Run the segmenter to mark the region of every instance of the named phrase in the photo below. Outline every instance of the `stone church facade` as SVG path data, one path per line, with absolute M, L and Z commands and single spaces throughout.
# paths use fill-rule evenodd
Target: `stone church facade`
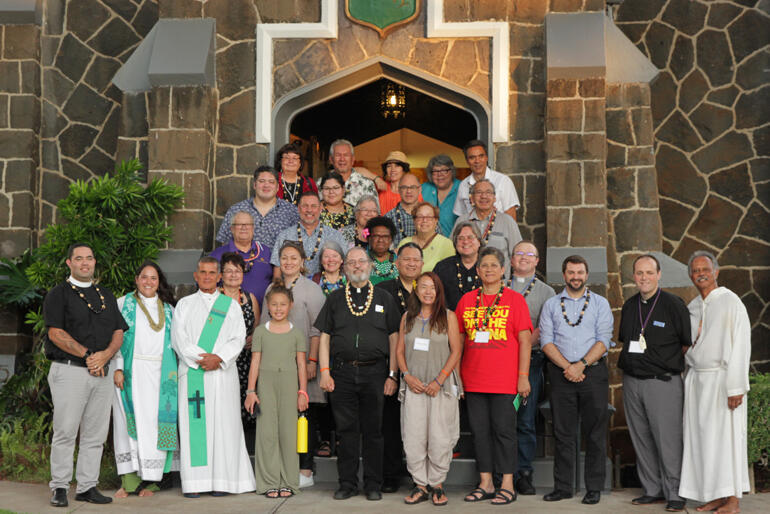
M 608 297 L 616 313 L 633 288 L 630 264 L 640 252 L 658 251 L 664 262 L 665 285 L 689 300 L 695 294 L 681 265 L 695 249 L 709 249 L 720 257 L 720 282 L 741 295 L 752 320 L 752 366 L 757 372 L 770 370 L 770 193 L 768 50 L 770 3 L 766 0 L 627 0 L 623 2 L 599 0 L 421 0 L 417 17 L 381 38 L 377 32 L 347 19 L 344 0 L 54 0 L 0 1 L 0 256 L 13 257 L 39 242 L 47 225 L 57 221 L 56 206 L 72 181 L 104 174 L 122 159 L 139 157 L 151 178 L 160 176 L 185 188 L 185 203 L 172 217 L 174 237 L 168 252 L 198 252 L 212 249 L 215 231 L 229 205 L 248 196 L 254 167 L 271 162 L 274 150 L 287 139 L 287 118 L 319 99 L 384 76 L 449 102 L 462 103 L 479 118 L 479 137 L 488 140 L 494 168 L 511 176 L 522 200 L 519 218 L 522 235 L 535 241 L 542 255 L 543 272 L 551 282 L 560 282 L 559 264 L 565 255 L 578 251 L 590 257 L 593 289 Z M 634 459 L 623 417 L 621 375 L 615 366 L 619 349 L 610 352 L 613 454 L 628 464 Z M 0 321 L 0 353 L 15 354 L 29 345 L 17 316 L 4 312 Z

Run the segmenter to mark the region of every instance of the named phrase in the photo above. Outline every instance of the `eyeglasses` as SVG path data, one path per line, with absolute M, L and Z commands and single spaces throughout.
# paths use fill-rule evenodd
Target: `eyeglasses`
M 330 187 L 325 186 L 323 188 L 322 186 L 322 191 L 327 192 L 337 192 L 343 189 L 342 188 L 341 186 L 328 186 Z
M 442 174 L 451 172 L 451 169 L 447 168 L 435 168 L 432 170 L 432 174 Z
M 374 214 L 378 213 L 378 210 L 376 209 L 359 209 L 358 212 L 363 213 L 374 213 Z
M 389 239 L 393 237 L 389 234 L 370 234 L 369 237 L 371 239 Z
M 435 216 L 430 215 L 428 216 L 415 216 L 414 219 L 416 221 L 431 220 L 435 219 Z
M 533 258 L 537 257 L 537 254 L 532 252 L 528 252 L 516 251 L 515 250 L 514 255 L 522 257 L 523 256 L 531 257 Z
M 494 196 L 496 192 L 492 191 L 475 191 L 471 194 L 478 196 Z
M 300 161 L 300 157 L 296 155 L 292 154 L 284 154 L 281 159 L 285 161 L 287 161 L 292 162 L 292 161 L 296 162 Z
M 232 224 L 231 226 L 236 229 L 245 229 L 253 227 L 253 223 L 238 223 L 236 224 Z
M 368 264 L 369 260 L 364 258 L 360 259 L 350 259 L 345 262 L 345 265 L 348 266 L 353 267 L 357 265 L 364 265 Z
M 239 275 L 243 274 L 243 271 L 239 269 L 226 269 L 228 270 L 224 270 L 223 273 L 225 275 Z
M 419 190 L 420 188 L 421 187 L 416 185 L 414 186 L 399 186 L 399 191 L 409 191 L 413 192 Z

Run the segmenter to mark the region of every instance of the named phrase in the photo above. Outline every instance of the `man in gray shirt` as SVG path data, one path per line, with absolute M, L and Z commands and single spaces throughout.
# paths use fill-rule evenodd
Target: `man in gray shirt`
M 524 495 L 534 495 L 536 491 L 532 484 L 532 463 L 537 446 L 536 431 L 536 419 L 537 407 L 543 380 L 543 368 L 545 356 L 540 347 L 540 329 L 535 328 L 532 337 L 532 344 L 529 373 L 531 393 L 519 409 L 517 419 L 518 461 L 515 488 L 518 493 Z M 536 277 L 535 272 L 539 259 L 538 250 L 531 241 L 523 240 L 515 245 L 511 262 L 512 267 L 509 288 L 523 295 L 529 309 L 532 325 L 538 327 L 541 309 L 544 303 L 555 294 L 554 290 Z

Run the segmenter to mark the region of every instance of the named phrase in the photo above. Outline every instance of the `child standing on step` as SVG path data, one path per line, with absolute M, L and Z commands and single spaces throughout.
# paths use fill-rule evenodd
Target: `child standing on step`
M 296 450 L 297 432 L 297 411 L 303 412 L 308 408 L 307 381 L 305 362 L 306 341 L 303 333 L 287 320 L 293 303 L 293 293 L 281 282 L 273 284 L 265 297 L 265 301 L 272 319 L 256 328 L 252 341 L 252 359 L 249 373 L 247 394 L 244 404 L 246 410 L 253 414 L 258 404 L 261 414 L 256 427 L 255 462 L 256 492 L 271 498 L 284 498 L 292 496 L 299 491 L 299 462 Z

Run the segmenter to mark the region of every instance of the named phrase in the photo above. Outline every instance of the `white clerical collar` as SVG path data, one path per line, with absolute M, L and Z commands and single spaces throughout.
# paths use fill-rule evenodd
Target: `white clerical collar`
M 93 283 L 92 281 L 84 282 L 74 279 L 71 274 L 68 279 L 68 281 L 74 285 L 82 288 L 86 288 L 91 287 Z
M 153 297 L 147 297 L 143 294 L 140 291 L 139 295 L 143 302 L 147 303 L 150 302 L 154 302 L 156 301 L 158 297 L 156 293 Z
M 516 282 L 520 283 L 524 283 L 529 281 L 532 279 L 533 275 L 527 276 L 518 276 L 514 275 L 514 278 Z

